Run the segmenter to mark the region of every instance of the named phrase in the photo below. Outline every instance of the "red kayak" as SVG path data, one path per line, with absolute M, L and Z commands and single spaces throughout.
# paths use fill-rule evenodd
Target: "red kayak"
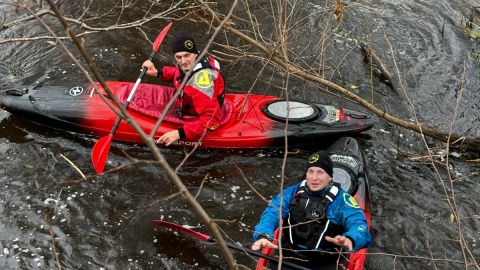
M 186 140 L 178 141 L 175 146 L 197 146 L 207 148 L 257 148 L 280 147 L 285 146 L 285 136 L 287 136 L 289 146 L 301 146 L 318 143 L 322 139 L 358 133 L 370 129 L 374 123 L 372 117 L 360 112 L 331 105 L 325 105 L 316 103 L 290 100 L 289 102 L 279 97 L 263 95 L 227 94 L 223 107 L 224 117 L 221 127 L 215 131 L 207 133 L 201 140 Z M 39 86 L 28 88 L 19 87 L 0 91 L 0 107 L 27 120 L 52 128 L 100 137 L 108 135 L 118 117 L 98 95 L 107 93 L 99 84 L 96 92 L 92 85 L 72 85 L 70 86 Z M 129 113 L 145 133 L 149 134 L 161 115 L 165 106 L 175 93 L 174 88 L 146 83 L 140 84 L 128 108 Z M 178 112 L 173 108 L 166 112 L 160 126 L 153 137 L 157 138 L 166 132 L 177 129 L 186 121 L 194 121 L 194 117 L 181 118 Z M 143 141 L 126 121 L 121 121 L 112 140 L 137 143 Z M 134 84 L 130 82 L 111 81 L 107 83 L 109 87 L 121 101 L 125 102 Z
M 364 156 L 358 143 L 354 138 L 342 137 L 330 146 L 327 151 L 331 157 L 334 167 L 334 181 L 340 183 L 343 189 L 353 196 L 363 211 L 367 220 L 368 229 L 370 229 L 371 216 L 370 209 L 370 198 L 368 178 Z M 357 251 L 348 255 L 342 253 L 342 258 L 339 263 L 332 263 L 320 266 L 319 269 L 324 270 L 335 270 L 339 269 L 358 270 L 362 270 L 363 268 L 367 252 L 366 248 Z M 255 270 L 265 270 L 268 263 L 268 259 L 260 258 Z M 265 248 L 261 251 L 266 255 L 271 256 L 274 250 Z M 278 238 L 278 228 L 275 232 L 275 238 Z M 289 260 L 291 264 L 299 261 Z

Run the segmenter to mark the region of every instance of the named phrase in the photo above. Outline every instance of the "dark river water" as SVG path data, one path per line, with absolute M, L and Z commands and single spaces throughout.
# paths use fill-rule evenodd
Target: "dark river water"
M 161 219 L 189 226 L 208 235 L 208 229 L 181 196 L 174 196 L 176 188 L 160 167 L 148 163 L 131 166 L 97 177 L 91 164 L 91 150 L 97 139 L 39 127 L 0 109 L 0 269 L 61 269 L 86 269 L 226 269 L 227 265 L 218 247 L 207 244 L 191 237 L 157 229 L 150 224 L 153 219 Z M 327 29 L 335 28 L 331 11 L 334 2 L 295 3 L 296 12 L 289 19 L 300 21 L 290 46 L 297 54 L 290 59 L 318 68 L 326 66 L 325 77 L 353 91 L 395 116 L 447 130 L 473 137 L 480 133 L 480 97 L 479 41 L 467 36 L 458 28 L 470 14 L 471 5 L 480 6 L 479 1 L 395 1 L 373 0 L 348 3 L 340 30 L 330 32 L 325 43 L 320 42 Z M 480 167 L 477 163 L 461 161 L 454 148 L 448 157 L 444 145 L 387 123 L 376 116 L 375 128 L 357 137 L 362 146 L 368 163 L 372 201 L 372 232 L 374 239 L 364 269 L 480 269 L 480 201 Z M 248 246 L 252 243 L 251 232 L 266 205 L 252 190 L 245 177 L 266 199 L 278 192 L 284 149 L 264 150 L 199 150 L 188 159 L 179 171 L 179 176 L 194 195 L 201 189 L 197 199 L 231 240 Z M 47 36 L 38 22 L 30 21 L 0 31 L 0 88 L 14 85 L 59 84 L 85 80 L 83 75 L 54 41 L 45 39 L 25 41 L 20 38 Z M 138 76 L 141 63 L 148 58 L 151 48 L 143 32 L 152 40 L 168 20 L 157 19 L 140 26 L 95 33 L 84 36 L 85 45 L 105 79 L 134 81 Z M 70 18 L 83 19 L 98 16 L 108 9 L 101 17 L 84 21 L 92 27 L 106 27 L 114 23 L 140 20 L 147 11 L 153 13 L 165 10 L 170 5 L 158 6 L 138 2 L 125 9 L 106 1 L 61 1 L 56 2 Z M 232 63 L 225 55 L 223 65 L 230 92 L 252 92 L 281 95 L 277 87 L 286 81 L 284 75 L 270 66 L 257 78 L 264 62 L 242 58 Z M 175 34 L 192 32 L 202 48 L 211 34 L 205 25 L 184 19 L 175 22 L 156 57 L 157 65 L 170 63 L 170 44 Z M 357 105 L 322 91 L 324 87 L 289 78 L 289 97 L 333 103 L 365 111 Z M 366 62 L 355 40 L 368 41 L 395 77 L 401 80 L 394 90 L 370 73 L 370 64 Z M 107 169 L 129 163 L 126 152 L 133 158 L 154 159 L 146 146 L 113 143 Z M 311 151 L 323 149 L 325 144 L 289 155 L 285 174 L 286 184 L 295 183 L 303 173 L 305 159 Z M 269 1 L 244 1 L 251 4 L 249 10 L 255 15 L 266 38 L 274 32 L 275 24 L 263 13 L 270 10 Z M 26 11 L 0 2 L 0 23 L 13 21 L 27 16 Z M 172 167 L 176 167 L 185 156 L 183 149 L 161 148 L 161 152 Z M 249 270 L 255 267 L 255 260 L 235 252 L 234 257 Z M 250 22 L 238 20 L 234 26 L 253 35 Z M 61 37 L 65 32 L 52 17 L 44 16 Z M 235 15 L 248 20 L 244 4 L 240 3 Z M 244 46 L 234 37 L 230 36 L 227 43 L 232 46 Z M 82 175 L 64 159 L 69 160 L 89 178 L 81 182 Z M 227 45 L 226 36 L 222 34 L 217 40 Z M 227 50 L 215 44 L 215 53 Z M 222 3 L 219 8 L 226 10 L 228 4 Z M 38 12 L 38 6 L 31 4 L 30 8 Z

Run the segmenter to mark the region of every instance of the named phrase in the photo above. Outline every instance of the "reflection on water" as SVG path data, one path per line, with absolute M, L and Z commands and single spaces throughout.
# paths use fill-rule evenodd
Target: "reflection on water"
M 190 209 L 162 170 L 153 164 L 139 164 L 102 176 L 94 176 L 90 154 L 96 139 L 74 134 L 67 134 L 40 127 L 0 111 L 0 223 L 0 254 L 2 269 L 58 269 L 54 248 L 63 269 L 225 269 L 226 265 L 218 248 L 187 236 L 152 227 L 151 220 L 160 219 L 191 226 L 204 233 L 209 233 L 195 213 Z M 465 244 L 474 257 L 479 258 L 479 201 L 474 199 L 480 191 L 479 167 L 449 159 L 453 186 L 445 169 L 445 156 L 435 156 L 435 167 L 423 158 L 427 153 L 423 141 L 416 135 L 378 120 L 374 129 L 359 138 L 369 165 L 372 197 L 372 229 L 374 241 L 365 269 L 465 269 L 455 214 L 451 207 L 458 207 Z M 449 127 L 456 104 L 455 89 L 460 86 L 463 74 L 467 80 L 454 130 L 470 136 L 480 129 L 479 120 L 478 65 L 470 52 L 475 43 L 463 37 L 450 22 L 458 20 L 467 8 L 456 1 L 401 3 L 386 1 L 368 1 L 367 5 L 351 3 L 344 16 L 343 29 L 351 36 L 369 33 L 378 55 L 386 61 L 393 55 L 400 70 L 407 94 L 413 101 L 420 120 L 439 127 Z M 283 154 L 283 150 L 201 150 L 194 154 L 179 171 L 180 177 L 214 219 L 229 221 L 218 223 L 231 240 L 247 246 L 251 244 L 251 232 L 266 204 L 243 179 L 243 175 L 266 199 L 275 194 L 279 186 Z M 79 80 L 82 75 L 63 52 L 49 41 L 0 43 L 0 89 L 6 85 L 43 83 L 50 84 Z M 149 54 L 150 46 L 138 31 L 124 30 L 86 36 L 86 46 L 91 51 L 104 76 L 113 80 L 135 80 L 141 63 Z M 324 74 L 360 87 L 360 96 L 371 96 L 361 53 L 354 50 L 348 56 L 351 62 L 342 67 L 342 73 L 328 69 Z M 226 77 L 235 78 L 231 85 L 233 92 L 244 92 L 262 67 L 258 62 L 226 64 Z M 410 118 L 412 112 L 407 102 L 382 83 L 375 82 L 375 100 L 394 114 Z M 123 151 L 135 159 L 153 159 L 145 146 L 113 143 L 107 169 L 129 162 Z M 289 157 L 285 176 L 288 184 L 296 182 L 303 173 L 305 159 L 313 149 L 302 149 Z M 163 63 L 170 61 L 169 46 L 173 34 L 191 30 L 191 23 L 185 20 L 175 24 L 156 58 Z M 291 98 L 326 98 L 315 91 L 305 91 L 313 87 L 293 80 Z M 180 149 L 162 149 L 165 158 L 174 167 L 181 163 L 185 153 Z M 355 44 L 338 36 L 331 47 L 349 49 Z M 327 60 L 313 59 L 331 66 L 346 57 L 337 53 Z M 324 25 L 313 16 L 310 21 L 309 36 Z M 254 260 L 236 252 L 235 257 L 247 267 L 253 267 Z M 62 156 L 70 160 L 90 178 L 86 181 Z M 322 7 L 308 5 L 302 12 L 320 13 Z M 254 91 L 278 94 L 277 89 L 257 87 Z M 156 32 L 160 23 L 146 26 L 150 34 Z M 311 55 L 316 55 L 317 42 L 310 41 Z M 0 31 L 0 39 L 13 36 L 13 32 Z M 30 32 L 43 32 L 40 27 L 28 25 Z M 62 1 L 66 10 L 73 10 L 68 1 Z M 446 196 L 455 199 L 456 205 L 447 203 Z M 248 30 L 248 24 L 242 21 L 239 27 Z M 439 153 L 442 148 L 433 148 L 433 154 Z M 395 46 L 391 49 L 384 37 Z M 140 8 L 128 16 L 135 17 Z M 400 256 L 418 256 L 414 258 L 404 258 Z M 282 76 L 272 71 L 271 76 Z M 432 265 L 432 256 L 438 260 Z

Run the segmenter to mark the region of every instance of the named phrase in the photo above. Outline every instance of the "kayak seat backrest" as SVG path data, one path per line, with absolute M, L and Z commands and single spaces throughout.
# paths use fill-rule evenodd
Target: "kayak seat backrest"
M 221 109 L 222 111 L 222 116 L 220 126 L 222 126 L 226 124 L 232 117 L 234 114 L 234 107 L 231 101 L 227 99 L 225 99 L 223 105 Z

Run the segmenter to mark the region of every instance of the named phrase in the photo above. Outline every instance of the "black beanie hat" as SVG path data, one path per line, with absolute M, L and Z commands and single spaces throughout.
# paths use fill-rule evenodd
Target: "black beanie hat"
M 307 162 L 306 170 L 307 170 L 311 167 L 319 167 L 323 169 L 326 173 L 332 177 L 333 177 L 333 165 L 330 156 L 324 151 L 320 151 L 320 152 L 312 154 L 308 159 L 308 164 Z
M 174 54 L 178 52 L 187 52 L 199 54 L 198 53 L 197 47 L 193 38 L 190 34 L 182 34 L 175 38 L 175 39 L 172 46 L 173 55 Z

